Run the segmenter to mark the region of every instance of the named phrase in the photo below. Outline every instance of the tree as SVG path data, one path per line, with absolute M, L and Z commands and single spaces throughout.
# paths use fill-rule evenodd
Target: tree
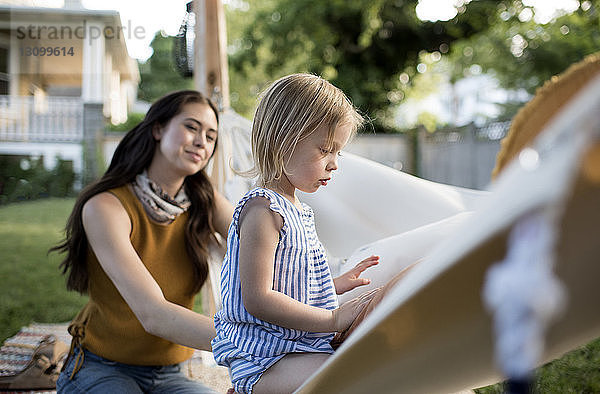
M 138 97 L 144 101 L 152 102 L 169 92 L 174 90 L 189 89 L 193 89 L 193 80 L 190 78 L 183 78 L 178 72 L 175 67 L 173 52 L 173 44 L 176 37 L 168 36 L 163 32 L 157 32 L 154 37 L 150 45 L 153 49 L 153 53 L 149 59 L 144 63 L 139 63 L 141 80 L 139 86 Z
M 365 112 L 375 117 L 378 124 L 384 124 L 390 108 L 397 104 L 396 99 L 407 85 L 399 82 L 399 76 L 409 67 L 414 68 L 419 62 L 419 53 L 423 51 L 446 51 L 455 40 L 472 35 L 487 28 L 487 16 L 496 6 L 497 1 L 485 0 L 474 1 L 460 8 L 457 17 L 448 22 L 423 22 L 417 18 L 415 8 L 418 0 L 357 0 L 350 2 L 339 0 L 322 1 L 314 0 L 271 0 L 262 2 L 247 1 L 248 6 L 237 9 L 228 8 L 229 26 L 234 21 L 237 31 L 229 32 L 234 44 L 230 56 L 231 74 L 247 81 L 256 81 L 245 85 L 253 90 L 234 92 L 240 96 L 255 97 L 257 88 L 262 88 L 268 81 L 292 72 L 311 72 L 321 75 L 349 94 L 355 104 Z M 232 77 L 232 87 L 237 88 Z
M 499 2 L 495 13 L 490 16 L 490 27 L 468 38 L 455 42 L 452 48 L 450 58 L 455 66 L 453 76 L 455 80 L 463 77 L 471 65 L 479 65 L 483 71 L 494 75 L 502 87 L 509 89 L 524 89 L 531 94 L 542 84 L 554 75 L 558 74 L 587 55 L 600 50 L 600 0 L 582 1 L 576 12 L 561 16 L 545 24 L 539 24 L 534 21 L 535 9 L 524 4 L 522 0 L 504 0 Z

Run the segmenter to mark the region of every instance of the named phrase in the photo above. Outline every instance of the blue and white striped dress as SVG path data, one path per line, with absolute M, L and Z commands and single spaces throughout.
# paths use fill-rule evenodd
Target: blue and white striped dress
M 273 289 L 285 294 L 305 304 L 330 310 L 338 306 L 336 293 L 324 249 L 316 234 L 313 210 L 304 203 L 302 211 L 284 197 L 271 190 L 263 188 L 255 188 L 246 194 L 237 205 L 228 233 L 227 250 L 221 272 L 221 287 L 222 309 L 215 314 L 216 337 L 212 341 L 213 353 L 217 364 L 229 367 L 232 382 L 237 393 L 251 392 L 253 386 L 267 369 L 287 354 L 295 352 L 315 352 L 334 353 L 330 343 L 334 333 L 314 333 L 285 328 L 259 319 L 248 313 L 243 305 L 238 265 L 239 249 L 239 237 L 238 230 L 240 213 L 247 202 L 252 198 L 260 196 L 270 200 L 269 208 L 283 217 L 283 223 L 275 255 Z

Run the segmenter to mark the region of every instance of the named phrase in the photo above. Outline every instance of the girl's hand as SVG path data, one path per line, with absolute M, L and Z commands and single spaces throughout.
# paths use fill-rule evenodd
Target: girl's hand
M 353 268 L 345 273 L 334 279 L 334 283 L 337 295 L 340 295 L 357 287 L 370 284 L 370 280 L 366 278 L 360 278 L 360 274 L 368 268 L 379 263 L 379 256 L 370 256 L 359 263 Z
M 335 332 L 341 332 L 347 329 L 354 321 L 360 313 L 368 304 L 374 296 L 382 290 L 382 287 L 378 287 L 362 294 L 359 296 L 346 302 L 332 311 L 333 325 Z

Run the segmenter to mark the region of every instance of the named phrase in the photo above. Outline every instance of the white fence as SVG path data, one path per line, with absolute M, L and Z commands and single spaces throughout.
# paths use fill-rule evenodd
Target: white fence
M 422 178 L 442 183 L 476 189 L 486 189 L 491 179 L 491 173 L 495 165 L 496 157 L 500 147 L 500 141 L 508 131 L 511 122 L 494 122 L 481 127 L 470 125 L 464 127 L 441 130 L 431 133 L 424 130 L 417 131 L 419 138 L 410 138 L 411 134 L 377 135 L 362 134 L 356 137 L 345 150 L 355 153 L 386 165 L 412 173 Z
M 27 142 L 80 143 L 83 139 L 83 103 L 80 98 L 62 97 L 0 96 L 0 142 Z
M 439 130 L 432 134 L 424 134 L 419 140 L 418 174 L 425 179 L 460 186 L 477 189 L 485 189 L 491 180 L 491 173 L 495 165 L 497 155 L 500 149 L 500 140 L 508 130 L 511 122 L 494 122 L 480 128 L 471 125 L 455 129 Z
M 343 149 L 349 152 L 375 161 L 385 165 L 399 170 L 412 171 L 410 162 L 411 158 L 411 141 L 403 134 L 370 134 L 367 133 L 358 135 Z

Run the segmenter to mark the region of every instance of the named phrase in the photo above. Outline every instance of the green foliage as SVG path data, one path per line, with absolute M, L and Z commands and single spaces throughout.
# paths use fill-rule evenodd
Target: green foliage
M 497 2 L 489 0 L 480 0 L 469 3 L 454 20 L 446 22 L 423 22 L 417 18 L 415 8 L 418 0 L 358 0 L 350 2 L 339 0 L 325 1 L 309 0 L 278 0 L 262 1 L 250 0 L 246 8 L 228 8 L 228 25 L 233 25 L 228 32 L 232 43 L 230 52 L 231 84 L 236 100 L 232 100 L 235 110 L 249 116 L 249 108 L 253 107 L 256 94 L 270 81 L 292 72 L 309 72 L 321 75 L 345 91 L 362 111 L 375 118 L 378 124 L 389 127 L 390 108 L 397 104 L 396 95 L 388 93 L 403 90 L 399 80 L 399 75 L 419 63 L 419 55 L 422 51 L 431 52 L 446 48 L 457 39 L 469 36 L 487 27 L 487 13 Z M 243 101 L 249 96 L 251 101 Z
M 559 17 L 548 23 L 541 25 L 536 23 L 532 17 L 535 13 L 535 9 L 526 5 L 520 0 L 505 0 L 498 2 L 496 9 L 489 17 L 489 28 L 481 31 L 469 38 L 458 41 L 452 46 L 451 58 L 455 66 L 453 76 L 455 80 L 466 76 L 471 65 L 476 64 L 496 77 L 502 86 L 508 89 L 524 89 L 533 95 L 538 87 L 553 76 L 567 69 L 570 65 L 579 61 L 587 55 L 600 50 L 600 0 L 584 2 L 576 12 Z
M 193 89 L 193 80 L 189 78 L 183 78 L 176 70 L 173 53 L 174 36 L 168 36 L 161 32 L 157 32 L 150 45 L 153 49 L 153 53 L 149 59 L 144 63 L 139 63 L 141 81 L 139 85 L 138 96 L 141 100 L 152 102 L 166 94 L 174 90 Z
M 106 129 L 111 132 L 127 132 L 133 129 L 137 125 L 144 119 L 145 115 L 144 113 L 129 113 L 126 121 L 117 125 L 109 124 Z
M 429 71 L 424 75 L 415 69 L 423 60 L 423 54 L 442 55 L 442 63 L 452 66 L 444 72 L 452 76 L 451 82 L 470 75 L 474 71 L 492 74 L 499 80 L 501 87 L 533 93 L 544 82 L 589 54 L 600 50 L 600 0 L 582 1 L 577 11 L 540 26 L 532 18 L 535 10 L 520 0 L 475 0 L 459 7 L 457 16 L 448 21 L 424 22 L 417 18 L 415 8 L 418 0 L 358 0 L 350 2 L 339 0 L 326 1 L 310 0 L 246 0 L 226 4 L 229 45 L 231 100 L 236 111 L 248 117 L 252 116 L 258 94 L 268 83 L 281 76 L 295 72 L 309 72 L 321 75 L 343 89 L 357 106 L 375 120 L 377 131 L 394 129 L 393 111 L 406 98 L 424 94 L 424 80 L 430 77 Z M 522 103 L 507 103 L 503 118 L 510 118 Z M 428 84 L 435 87 L 433 78 Z
M 246 29 L 256 22 L 257 14 L 262 13 L 264 9 L 273 7 L 273 0 L 258 1 L 252 0 L 241 3 L 236 9 L 236 2 L 225 3 L 227 33 L 229 49 L 229 58 L 230 100 L 232 106 L 238 113 L 251 119 L 256 106 L 259 93 L 274 79 L 266 70 L 266 63 L 273 58 L 272 54 L 263 50 L 251 61 L 246 61 L 244 56 L 253 54 L 252 48 L 256 45 L 246 36 Z M 265 37 L 266 41 L 271 38 Z
M 418 116 L 418 123 L 424 126 L 426 130 L 430 132 L 434 132 L 437 128 L 438 124 L 438 121 L 436 115 L 430 112 L 421 112 Z
M 5 204 L 11 202 L 29 200 L 46 197 L 65 197 L 73 195 L 73 185 L 76 177 L 72 167 L 72 162 L 57 158 L 56 166 L 51 170 L 45 170 L 43 163 L 43 158 L 35 158 L 20 156 L 0 156 L 0 204 Z
M 47 250 L 61 239 L 64 225 L 74 203 L 74 199 L 61 199 L 52 198 L 11 204 L 0 207 L 0 286 L 2 293 L 0 300 L 0 341 L 15 334 L 20 328 L 33 322 L 61 323 L 71 320 L 87 299 L 74 292 L 67 292 L 64 280 L 58 268 L 62 256 L 55 254 L 47 255 Z

